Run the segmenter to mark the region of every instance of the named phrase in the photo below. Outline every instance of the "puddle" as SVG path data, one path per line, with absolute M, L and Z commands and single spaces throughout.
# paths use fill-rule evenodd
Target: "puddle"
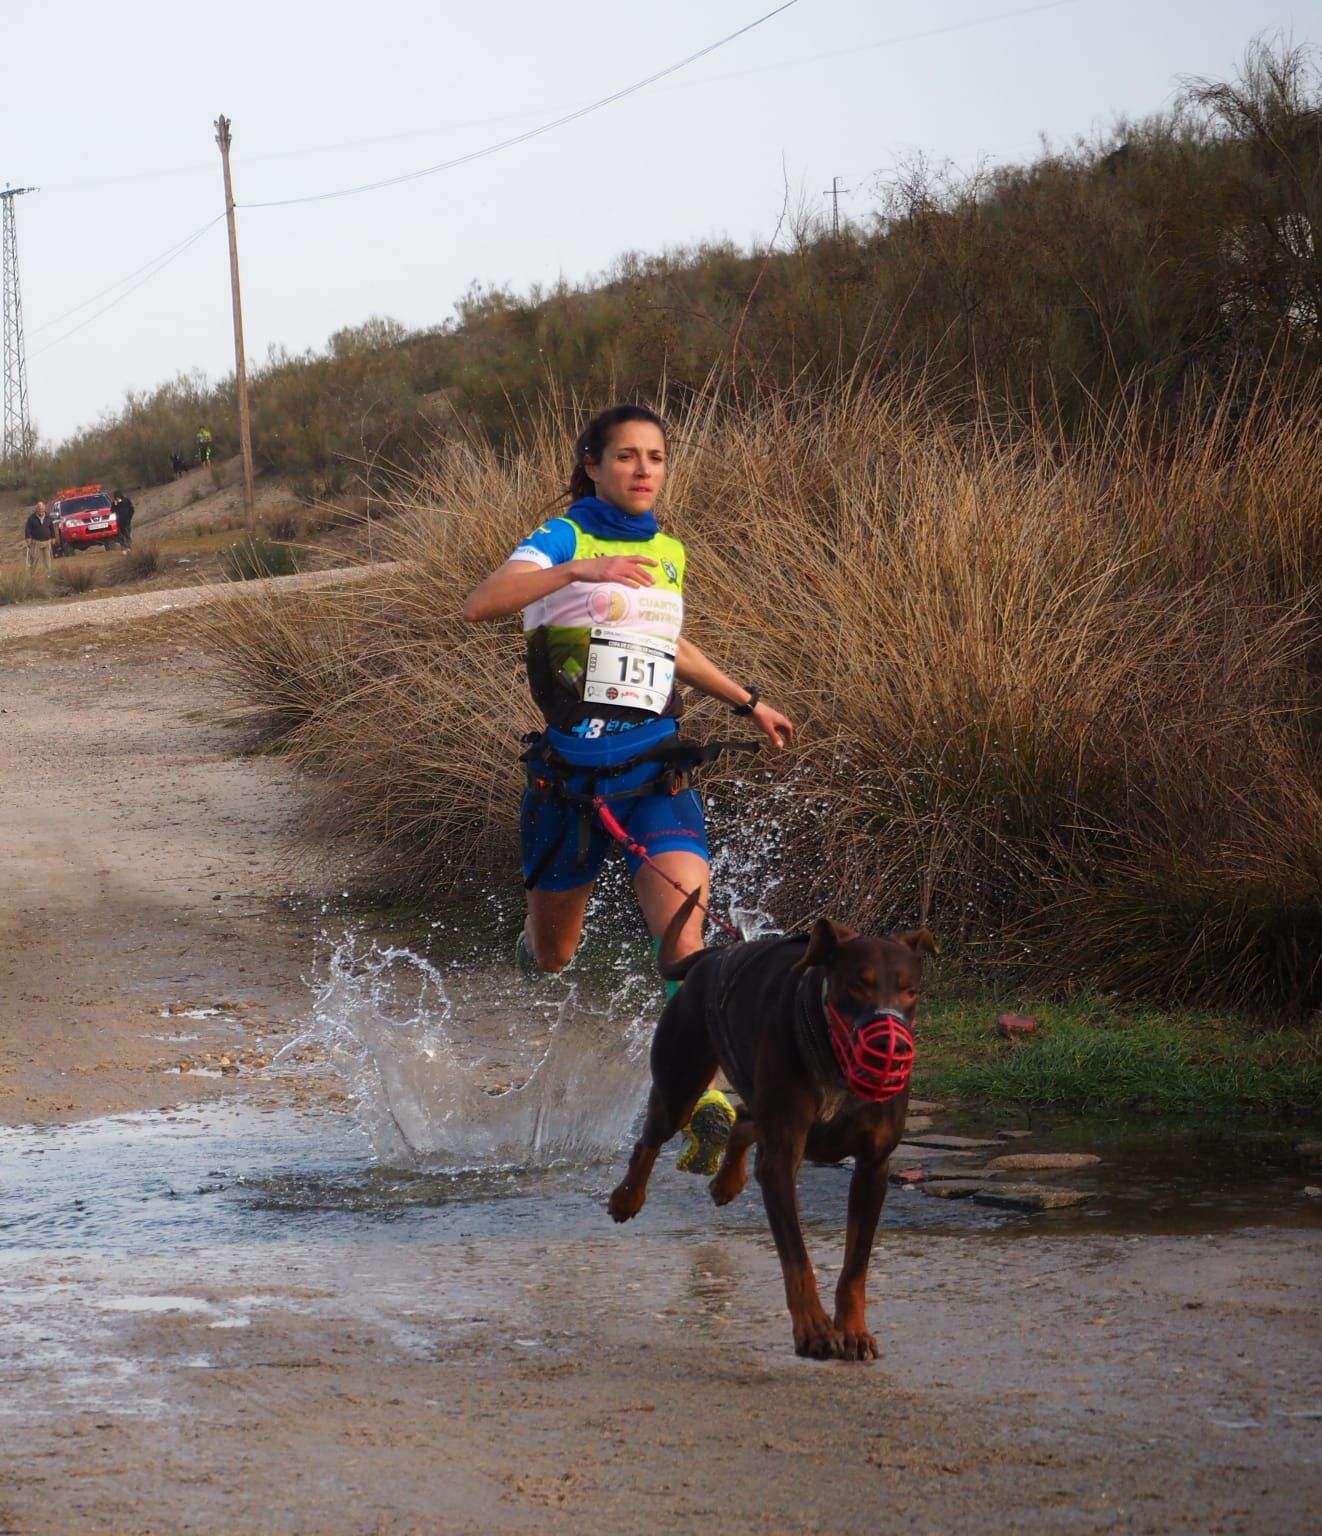
M 354 1115 L 263 1108 L 244 1097 L 161 1113 L 124 1115 L 77 1124 L 0 1129 L 0 1251 L 80 1255 L 199 1254 L 309 1240 L 388 1245 L 516 1238 L 556 1245 L 601 1240 L 613 1230 L 603 1208 L 632 1141 L 647 1087 L 646 1050 L 657 1002 L 655 983 L 626 951 L 590 976 L 548 978 L 535 987 L 512 981 L 507 968 L 436 964 L 400 947 L 345 941 L 323 948 L 309 1026 L 272 1074 L 325 1073 L 326 1065 L 305 1065 L 309 1045 L 349 1082 Z M 891 1187 L 882 1229 L 966 1234 L 1211 1232 L 1252 1225 L 1322 1226 L 1322 1204 L 1301 1194 L 1309 1179 L 1291 1153 L 1307 1129 L 1037 1117 L 1030 1138 L 1001 1143 L 1002 1151 L 1086 1151 L 1101 1156 L 1097 1166 L 1058 1177 L 1091 1196 L 1082 1207 L 1032 1216 L 928 1197 L 917 1188 Z M 742 1232 L 768 1240 L 756 1183 L 731 1207 L 714 1209 L 702 1181 L 676 1173 L 671 1152 L 659 1167 L 644 1216 L 630 1230 L 686 1243 Z M 805 1229 L 836 1242 L 843 1231 L 848 1169 L 804 1167 L 799 1190 Z M 997 1122 L 945 1116 L 941 1128 L 967 1135 L 996 1135 Z
M 291 1111 L 260 1111 L 240 1102 L 192 1107 L 170 1115 L 128 1115 L 71 1125 L 0 1130 L 0 1249 L 126 1255 L 279 1242 L 313 1234 L 355 1241 L 440 1242 L 507 1235 L 562 1242 L 603 1236 L 612 1230 L 603 1205 L 623 1166 L 623 1151 L 593 1163 L 423 1171 L 380 1166 L 363 1131 L 349 1117 L 303 1117 Z M 660 1167 L 645 1210 L 649 1236 L 710 1237 L 717 1230 L 764 1231 L 765 1219 L 755 1185 L 739 1201 L 719 1212 L 710 1204 L 703 1180 Z M 975 1230 L 994 1226 L 1003 1216 L 919 1198 L 897 1189 L 887 1206 L 886 1223 L 944 1230 Z M 806 1168 L 800 1185 L 805 1229 L 840 1230 L 848 1172 L 842 1168 Z

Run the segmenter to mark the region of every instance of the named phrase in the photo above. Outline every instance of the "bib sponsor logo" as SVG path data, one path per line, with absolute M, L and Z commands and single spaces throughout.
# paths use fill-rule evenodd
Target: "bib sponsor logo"
M 661 563 L 664 572 L 671 583 L 676 583 L 678 579 L 678 572 L 676 567 L 670 560 L 663 560 Z

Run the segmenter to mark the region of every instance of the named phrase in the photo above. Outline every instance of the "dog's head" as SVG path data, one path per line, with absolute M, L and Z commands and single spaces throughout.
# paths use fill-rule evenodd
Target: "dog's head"
M 819 918 L 812 930 L 802 967 L 823 966 L 828 972 L 826 999 L 847 1019 L 863 1018 L 877 1012 L 896 1012 L 912 1023 L 920 996 L 923 972 L 923 956 L 940 953 L 934 937 L 927 928 L 904 931 L 882 938 L 860 936 L 830 918 Z
M 861 937 L 829 919 L 820 919 L 814 928 L 801 965 L 822 968 L 825 973 L 821 999 L 832 1049 L 845 1082 L 857 1096 L 875 1103 L 883 1103 L 907 1090 L 914 1055 L 913 1024 L 921 991 L 923 955 L 938 953 L 935 941 L 927 929 L 911 930 L 884 938 Z

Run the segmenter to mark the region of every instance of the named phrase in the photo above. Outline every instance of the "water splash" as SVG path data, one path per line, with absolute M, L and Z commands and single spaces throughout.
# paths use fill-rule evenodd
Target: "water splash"
M 348 933 L 325 945 L 316 967 L 311 1025 L 282 1055 L 319 1043 L 346 1081 L 378 1160 L 388 1166 L 457 1172 L 503 1168 L 536 1168 L 613 1159 L 627 1138 L 647 1091 L 646 1051 L 661 999 L 657 979 L 616 962 L 604 979 L 594 974 L 545 978 L 534 986 L 515 978 L 509 965 L 462 963 L 445 969 L 411 950 Z

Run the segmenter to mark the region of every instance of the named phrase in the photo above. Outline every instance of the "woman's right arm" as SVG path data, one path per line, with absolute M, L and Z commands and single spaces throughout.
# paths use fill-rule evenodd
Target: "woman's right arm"
M 545 567 L 528 560 L 510 560 L 493 572 L 468 595 L 461 610 L 463 620 L 477 622 L 509 616 L 575 581 L 610 582 L 636 587 L 655 584 L 648 568 L 658 563 L 646 556 L 627 555 L 575 560 Z

